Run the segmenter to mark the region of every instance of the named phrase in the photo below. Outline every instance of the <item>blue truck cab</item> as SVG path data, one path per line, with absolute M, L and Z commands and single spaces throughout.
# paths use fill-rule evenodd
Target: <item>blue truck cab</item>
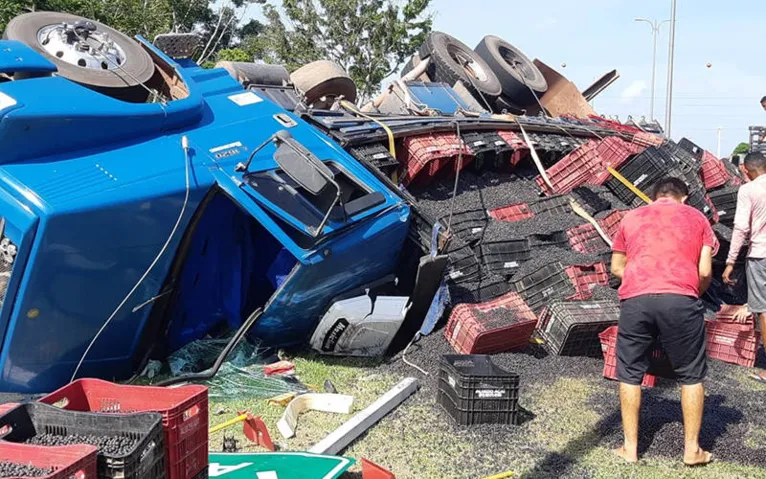
M 174 60 L 140 37 L 138 41 L 176 93 L 172 99 L 143 103 L 125 102 L 56 75 L 56 66 L 35 50 L 18 41 L 0 41 L 0 73 L 26 73 L 0 85 L 0 277 L 0 391 L 30 393 L 47 392 L 68 382 L 81 359 L 78 375 L 120 380 L 133 375 L 153 350 L 172 351 L 224 324 L 234 329 L 259 306 L 265 311 L 249 334 L 266 346 L 283 347 L 304 343 L 333 297 L 394 272 L 407 232 L 410 215 L 409 205 L 324 134 L 267 99 L 244 88 L 222 69 L 205 70 L 188 60 Z

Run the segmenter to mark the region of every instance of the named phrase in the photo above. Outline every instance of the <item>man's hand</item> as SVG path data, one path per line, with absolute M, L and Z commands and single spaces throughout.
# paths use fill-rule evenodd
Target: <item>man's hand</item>
M 734 319 L 739 323 L 746 323 L 750 314 L 747 305 L 742 305 L 737 311 L 734 315 Z
M 723 282 L 728 285 L 733 285 L 737 282 L 736 281 L 731 279 L 731 276 L 734 270 L 734 265 L 732 264 L 727 264 L 722 276 Z

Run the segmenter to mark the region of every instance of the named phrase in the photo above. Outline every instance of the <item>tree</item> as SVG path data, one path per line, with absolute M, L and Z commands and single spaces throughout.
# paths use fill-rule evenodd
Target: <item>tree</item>
M 356 83 L 362 98 L 368 98 L 378 91 L 381 83 L 385 78 L 395 73 L 407 58 L 414 53 L 423 42 L 432 25 L 432 15 L 426 12 L 431 0 L 406 0 L 401 8 L 394 0 L 282 0 L 283 14 L 273 5 L 267 5 L 263 8 L 267 23 L 259 36 L 243 38 L 242 46 L 256 57 L 270 63 L 280 63 L 292 70 L 312 61 L 327 59 L 334 61 L 346 70 Z
M 750 151 L 749 150 L 750 147 L 748 143 L 742 142 L 736 147 L 732 153 L 732 156 L 742 154 L 746 154 Z

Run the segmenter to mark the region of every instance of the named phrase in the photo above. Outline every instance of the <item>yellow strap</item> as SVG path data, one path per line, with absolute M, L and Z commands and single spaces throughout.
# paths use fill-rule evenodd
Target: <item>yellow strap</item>
M 515 474 L 513 473 L 515 472 L 509 471 L 497 474 L 484 478 L 485 479 L 506 479 L 511 477 Z
M 607 171 L 611 174 L 628 188 L 635 194 L 643 201 L 647 204 L 651 204 L 652 200 L 642 192 L 627 179 L 611 167 L 607 167 Z
M 354 113 L 375 123 L 382 127 L 388 136 L 389 144 L 389 151 L 394 158 L 396 158 L 396 154 L 394 138 L 393 134 L 389 127 L 382 122 L 372 117 L 365 114 L 356 108 L 356 106 L 346 100 L 342 100 L 341 103 L 344 107 L 348 109 Z
M 211 434 L 237 423 L 243 421 L 247 419 L 247 414 L 243 414 L 235 418 L 213 427 L 209 429 L 209 434 Z

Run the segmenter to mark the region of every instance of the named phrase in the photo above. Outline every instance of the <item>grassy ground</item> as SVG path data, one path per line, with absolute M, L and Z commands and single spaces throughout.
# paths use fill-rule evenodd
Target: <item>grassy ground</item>
M 469 428 L 457 428 L 435 403 L 432 390 L 423 389 L 371 429 L 345 451 L 344 455 L 358 460 L 365 457 L 393 471 L 398 479 L 478 479 L 508 470 L 515 471 L 514 477 L 537 478 L 541 477 L 636 478 L 766 478 L 765 469 L 718 461 L 705 468 L 684 469 L 679 460 L 647 457 L 634 466 L 625 464 L 616 458 L 598 435 L 599 424 L 606 419 L 594 410 L 592 401 L 595 394 L 616 385 L 596 377 L 561 377 L 552 384 L 534 384 L 524 393 L 522 407 L 534 413 L 534 418 L 522 426 L 526 442 L 490 453 L 477 447 Z M 374 361 L 330 360 L 308 353 L 293 360 L 303 383 L 321 385 L 326 378 L 331 380 L 340 393 L 350 394 L 355 397 L 353 412 L 363 409 L 404 377 Z M 270 406 L 263 400 L 247 400 L 215 401 L 211 406 L 211 426 L 225 421 L 244 409 L 263 418 L 274 440 L 280 440 L 288 450 L 305 450 L 343 423 L 351 416 L 311 412 L 301 415 L 295 438 L 286 441 L 279 435 L 276 424 L 283 411 L 282 407 Z M 745 445 L 754 449 L 762 447 L 766 438 L 766 428 L 751 427 Z M 733 378 L 745 388 L 766 390 L 766 386 L 759 385 L 747 379 L 748 369 L 737 368 Z M 238 426 L 228 431 L 228 435 L 235 431 L 244 452 L 261 450 L 248 445 Z M 223 432 L 211 435 L 210 450 L 221 450 Z M 469 458 L 476 461 L 475 471 L 465 476 L 465 462 Z M 355 466 L 348 478 L 362 477 Z M 514 434 L 514 427 L 507 427 L 502 434 Z

